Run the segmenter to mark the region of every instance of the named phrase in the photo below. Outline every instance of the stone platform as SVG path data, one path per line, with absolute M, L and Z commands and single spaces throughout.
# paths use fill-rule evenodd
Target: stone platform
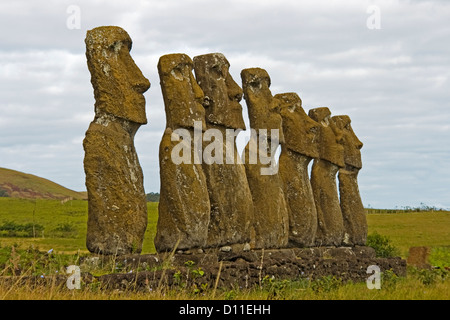
M 234 288 L 248 288 L 259 286 L 266 280 L 298 280 L 302 278 L 307 278 L 312 280 L 327 276 L 334 276 L 344 282 L 349 281 L 358 282 L 365 281 L 372 274 L 367 274 L 367 268 L 371 265 L 377 265 L 382 272 L 389 270 L 399 276 L 406 276 L 406 261 L 400 257 L 392 258 L 376 258 L 374 248 L 359 246 L 354 247 L 339 247 L 299 248 L 265 250 L 233 251 L 225 252 L 214 250 L 198 253 L 190 252 L 186 253 L 146 255 L 133 255 L 116 257 L 115 263 L 126 270 L 133 270 L 133 272 L 108 274 L 96 278 L 104 288 L 114 289 L 153 290 L 175 286 L 187 286 L 192 285 L 233 289 Z M 91 257 L 86 263 L 99 262 L 107 257 Z

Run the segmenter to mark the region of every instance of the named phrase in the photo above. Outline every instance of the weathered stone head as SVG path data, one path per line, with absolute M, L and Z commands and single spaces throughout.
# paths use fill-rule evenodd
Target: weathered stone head
M 204 103 L 204 93 L 197 83 L 192 72 L 193 68 L 193 63 L 190 57 L 185 54 L 170 54 L 160 57 L 158 64 L 158 70 L 161 83 L 161 87 L 165 105 L 166 117 L 166 126 L 173 129 L 182 128 L 194 128 L 194 121 L 202 121 L 202 129 L 206 130 L 205 119 L 205 110 L 202 104 Z
M 282 127 L 282 120 L 279 113 L 280 107 L 280 100 L 274 99 L 270 90 L 271 80 L 266 70 L 259 68 L 249 68 L 241 71 L 242 85 L 243 86 L 244 98 L 247 104 L 251 129 L 266 129 L 270 139 L 270 129 L 279 129 L 279 142 L 284 144 L 284 139 Z
M 315 121 L 321 124 L 318 143 L 319 147 L 319 158 L 326 160 L 342 168 L 345 166 L 344 161 L 344 152 L 342 143 L 342 132 L 336 125 L 334 121 L 331 117 L 331 111 L 326 107 L 322 107 L 309 110 L 309 116 Z
M 193 61 L 196 78 L 199 85 L 203 90 L 205 97 L 205 102 L 204 104 L 206 116 L 206 122 L 223 126 L 227 128 L 246 130 L 242 114 L 242 107 L 240 104 L 243 95 L 243 91 L 230 75 L 229 70 L 230 64 L 223 54 L 219 53 L 212 53 L 194 57 Z
M 145 78 L 139 68 L 138 68 L 130 55 L 132 44 L 131 38 L 126 31 L 119 27 L 111 26 L 106 26 L 102 27 L 98 27 L 88 31 L 85 39 L 86 47 L 86 54 L 88 67 L 91 74 L 91 82 L 94 88 L 95 106 L 96 116 L 105 113 L 140 124 L 146 124 L 147 120 L 145 110 L 145 98 L 143 94 L 150 86 L 149 80 Z
M 280 101 L 280 114 L 282 117 L 282 124 L 285 142 L 287 148 L 301 154 L 312 158 L 316 158 L 319 156 L 317 143 L 320 124 L 310 118 L 306 113 L 302 107 L 302 102 L 299 96 L 295 93 L 284 93 L 282 94 L 277 94 L 274 98 Z
M 351 120 L 349 116 L 345 115 L 341 115 L 332 117 L 338 128 L 342 131 L 343 135 L 342 142 L 344 149 L 344 160 L 345 164 L 348 169 L 354 169 L 352 168 L 361 169 L 362 165 L 361 154 L 360 150 L 363 146 L 363 143 L 358 139 L 351 126 Z

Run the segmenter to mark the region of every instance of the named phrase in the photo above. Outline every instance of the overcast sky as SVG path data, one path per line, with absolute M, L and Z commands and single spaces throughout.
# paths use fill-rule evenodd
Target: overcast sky
M 266 69 L 272 80 L 271 93 L 296 92 L 301 97 L 305 111 L 317 107 L 329 107 L 334 115 L 346 114 L 351 117 L 353 129 L 364 145 L 362 150 L 363 168 L 359 175 L 359 187 L 364 205 L 379 208 L 427 205 L 450 209 L 450 1 L 361 1 L 234 0 L 105 1 L 99 0 L 77 1 L 43 1 L 1 0 L 0 9 L 0 166 L 41 176 L 78 191 L 85 190 L 82 141 L 94 113 L 93 91 L 86 63 L 84 38 L 87 30 L 104 25 L 117 25 L 127 30 L 133 40 L 132 57 L 151 83 L 151 88 L 145 93 L 148 124 L 139 129 L 135 141 L 144 176 L 146 192 L 159 192 L 158 147 L 166 123 L 157 67 L 158 57 L 170 53 L 185 53 L 192 58 L 197 55 L 214 52 L 224 53 L 231 65 L 231 74 L 237 83 L 241 83 L 240 70 L 257 66 Z M 246 103 L 242 101 L 245 121 L 248 125 Z

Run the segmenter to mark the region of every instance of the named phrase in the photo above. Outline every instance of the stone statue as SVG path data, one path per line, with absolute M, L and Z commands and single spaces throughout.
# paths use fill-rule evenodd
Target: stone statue
M 275 98 L 281 101 L 280 113 L 282 117 L 282 125 L 285 142 L 282 146 L 282 149 L 279 161 L 279 173 L 283 183 L 285 196 L 288 207 L 289 215 L 289 241 L 290 245 L 298 247 L 313 246 L 317 229 L 317 214 L 308 171 L 308 165 L 313 158 L 318 158 L 318 153 L 317 138 L 320 124 L 311 119 L 304 111 L 300 97 L 295 93 L 285 93 L 275 95 Z
M 84 166 L 88 196 L 88 215 L 86 244 L 89 251 L 95 253 L 117 255 L 141 252 L 144 235 L 147 224 L 147 210 L 142 171 L 134 145 L 134 136 L 140 126 L 147 123 L 144 93 L 150 87 L 150 83 L 142 74 L 130 55 L 132 41 L 127 32 L 119 27 L 107 26 L 89 30 L 85 39 L 87 63 L 91 76 L 91 82 L 94 90 L 95 104 L 95 118 L 87 130 L 83 145 L 85 151 Z
M 204 98 L 203 92 L 197 83 L 192 72 L 193 64 L 191 58 L 184 54 L 170 54 L 160 57 L 158 64 L 158 70 L 165 107 L 166 117 L 166 128 L 161 141 L 159 150 L 160 172 L 160 190 L 159 215 L 155 240 L 155 246 L 158 252 L 172 250 L 176 248 L 183 250 L 194 248 L 202 248 L 207 244 L 208 226 L 210 219 L 210 204 L 206 180 L 199 157 L 198 152 L 201 147 L 202 133 L 205 129 L 205 111 L 202 105 Z
M 279 248 L 287 246 L 289 233 L 289 217 L 281 180 L 278 174 L 278 167 L 275 163 L 275 151 L 279 144 L 284 142 L 281 117 L 278 112 L 279 108 L 279 101 L 273 98 L 270 89 L 270 77 L 265 70 L 257 68 L 242 69 L 241 76 L 244 95 L 247 105 L 252 135 L 244 151 L 246 173 L 254 204 L 254 223 L 255 235 L 254 248 Z
M 321 124 L 318 137 L 319 157 L 314 160 L 311 173 L 311 184 L 315 201 L 318 219 L 318 226 L 315 243 L 319 246 L 338 246 L 342 244 L 344 233 L 343 219 L 339 199 L 336 181 L 336 175 L 339 169 L 344 167 L 343 146 L 339 143 L 342 138 L 342 134 L 330 116 L 331 112 L 327 107 L 309 110 L 309 115 L 313 120 Z
M 250 223 L 253 217 L 253 204 L 246 176 L 245 170 L 236 147 L 235 139 L 240 130 L 246 129 L 242 114 L 242 107 L 240 103 L 243 94 L 242 90 L 233 79 L 229 72 L 230 64 L 222 53 L 213 53 L 193 57 L 194 69 L 197 81 L 205 95 L 206 126 L 209 134 L 213 132 L 215 141 L 208 144 L 204 141 L 203 167 L 208 187 L 211 211 L 208 233 L 207 247 L 216 247 L 247 243 L 250 241 Z M 217 144 L 214 161 L 205 161 L 206 151 L 213 143 Z M 208 140 L 205 135 L 204 140 Z
M 340 201 L 344 224 L 344 244 L 353 245 L 366 245 L 368 229 L 364 207 L 360 196 L 357 179 L 359 171 L 362 167 L 361 154 L 360 150 L 363 144 L 356 136 L 351 126 L 351 120 L 349 116 L 344 115 L 332 117 L 337 126 L 343 133 L 342 143 L 344 148 L 344 156 L 345 168 L 340 168 L 338 176 L 339 183 Z

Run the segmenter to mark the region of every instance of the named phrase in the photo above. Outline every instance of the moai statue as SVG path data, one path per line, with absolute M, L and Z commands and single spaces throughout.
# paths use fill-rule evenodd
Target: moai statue
M 166 115 L 166 128 L 161 141 L 159 150 L 160 172 L 160 200 L 158 209 L 159 213 L 155 243 L 157 252 L 170 251 L 176 248 L 183 250 L 198 248 L 202 248 L 206 245 L 208 228 L 210 217 L 210 204 L 206 180 L 200 160 L 202 133 L 205 129 L 205 111 L 203 107 L 204 95 L 197 83 L 192 72 L 193 64 L 191 58 L 184 54 L 168 54 L 159 58 L 158 68 Z
M 205 107 L 207 132 L 212 136 L 204 135 L 204 140 L 214 140 L 208 144 L 204 142 L 203 155 L 203 170 L 205 174 L 208 187 L 211 211 L 208 233 L 207 247 L 216 247 L 250 243 L 250 226 L 253 216 L 253 204 L 250 190 L 248 184 L 244 166 L 237 150 L 235 140 L 238 133 L 246 128 L 242 115 L 242 107 L 240 103 L 243 94 L 242 90 L 230 75 L 229 70 L 230 64 L 222 53 L 212 53 L 193 57 L 194 69 L 197 81 L 204 93 L 206 102 Z
M 289 217 L 281 180 L 278 174 L 278 166 L 275 162 L 275 151 L 279 144 L 284 142 L 281 117 L 278 112 L 279 108 L 279 101 L 273 98 L 270 89 L 270 77 L 265 70 L 258 68 L 243 69 L 241 75 L 245 100 L 247 104 L 252 135 L 244 151 L 246 173 L 254 204 L 254 220 L 253 224 L 255 232 L 254 248 L 278 248 L 287 246 L 289 233 Z
M 95 97 L 95 117 L 87 130 L 83 145 L 85 151 L 84 166 L 88 196 L 88 215 L 86 244 L 89 251 L 106 255 L 140 253 L 147 224 L 147 210 L 142 171 L 134 145 L 134 136 L 140 126 L 147 123 L 144 93 L 150 87 L 150 83 L 142 74 L 130 55 L 132 41 L 127 32 L 119 27 L 108 26 L 96 28 L 88 31 L 85 41 L 87 62 Z
M 360 150 L 363 144 L 356 136 L 351 126 L 351 120 L 349 116 L 344 115 L 332 117 L 337 126 L 343 133 L 342 143 L 344 148 L 344 156 L 345 168 L 340 168 L 338 176 L 339 183 L 340 201 L 344 224 L 344 244 L 351 245 L 365 245 L 367 238 L 368 227 L 364 208 L 359 191 L 357 178 L 359 171 L 362 167 L 361 154 Z
M 321 124 L 318 137 L 319 157 L 314 160 L 311 173 L 311 184 L 315 201 L 318 219 L 318 227 L 315 241 L 318 246 L 338 246 L 342 244 L 344 233 L 343 219 L 339 199 L 336 180 L 336 175 L 339 169 L 344 167 L 343 146 L 339 143 L 342 138 L 342 134 L 330 116 L 331 112 L 327 107 L 309 110 L 309 115 L 312 119 Z
M 282 149 L 279 161 L 279 173 L 283 183 L 285 196 L 288 207 L 289 215 L 289 244 L 298 247 L 304 247 L 313 246 L 317 229 L 317 214 L 312 189 L 308 172 L 308 165 L 313 158 L 318 158 L 318 146 L 317 148 L 318 133 L 320 124 L 311 119 L 304 111 L 300 97 L 295 93 L 285 93 L 274 95 L 281 102 L 280 113 L 282 120 L 283 133 L 285 141 L 282 145 Z

